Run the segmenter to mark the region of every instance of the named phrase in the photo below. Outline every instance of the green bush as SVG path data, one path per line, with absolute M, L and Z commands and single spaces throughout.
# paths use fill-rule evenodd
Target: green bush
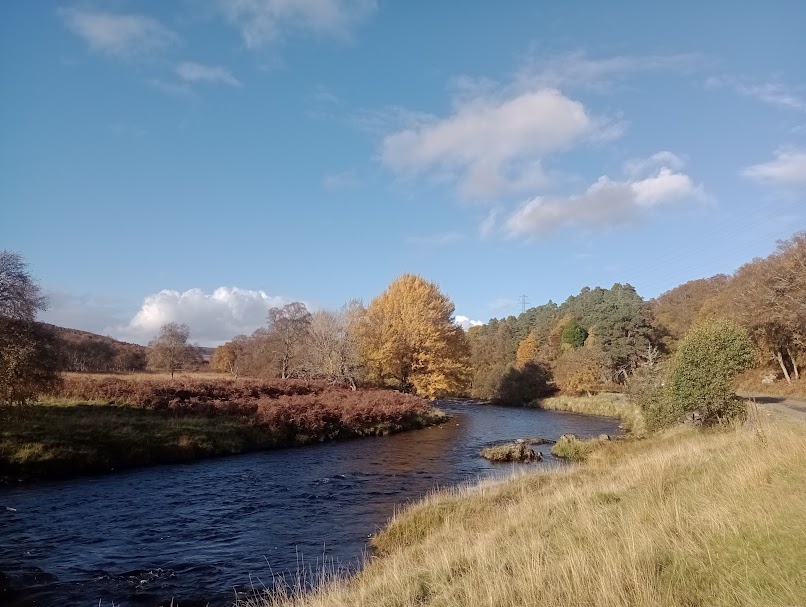
M 673 425 L 684 412 L 675 407 L 666 384 L 668 377 L 667 365 L 655 364 L 656 365 L 639 367 L 629 380 L 627 390 L 629 400 L 640 408 L 648 430 L 653 431 Z
M 711 424 L 727 421 L 744 415 L 744 404 L 735 394 L 731 382 L 737 374 L 751 367 L 755 361 L 755 348 L 746 330 L 729 319 L 718 319 L 697 325 L 684 338 L 672 360 L 668 382 L 669 405 L 673 408 L 666 417 L 670 418 L 687 413 L 697 411 L 703 424 Z

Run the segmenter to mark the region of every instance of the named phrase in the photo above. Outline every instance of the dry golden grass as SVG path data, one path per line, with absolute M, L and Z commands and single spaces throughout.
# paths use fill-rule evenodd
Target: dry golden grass
M 600 393 L 592 396 L 560 396 L 541 399 L 535 402 L 533 406 L 544 409 L 606 416 L 618 418 L 624 428 L 634 436 L 642 436 L 646 434 L 646 427 L 644 418 L 640 408 L 634 403 L 630 402 L 626 395 L 618 393 Z
M 806 604 L 806 425 L 785 419 L 759 420 L 756 415 L 755 427 L 706 432 L 683 426 L 645 440 L 603 442 L 584 464 L 436 494 L 403 511 L 373 541 L 377 554 L 355 578 L 331 580 L 307 594 L 288 592 L 283 596 L 244 599 L 239 606 L 375 607 L 509 605 L 590 607 L 797 606 Z

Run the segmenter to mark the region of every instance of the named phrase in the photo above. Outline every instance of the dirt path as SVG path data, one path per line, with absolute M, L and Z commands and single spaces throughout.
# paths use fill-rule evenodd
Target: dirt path
M 768 409 L 806 421 L 806 401 L 790 399 L 785 397 L 746 393 L 747 392 L 737 392 L 737 396 L 751 400 Z

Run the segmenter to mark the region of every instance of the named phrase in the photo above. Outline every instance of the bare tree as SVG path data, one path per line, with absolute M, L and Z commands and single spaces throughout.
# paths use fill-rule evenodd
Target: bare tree
M 354 390 L 363 365 L 358 342 L 358 322 L 365 310 L 359 301 L 354 300 L 347 303 L 338 312 L 318 311 L 312 314 L 306 342 L 306 355 L 305 370 L 310 376 L 334 382 L 344 382 Z
M 299 350 L 305 339 L 311 322 L 311 315 L 303 303 L 299 302 L 292 302 L 280 308 L 274 307 L 269 309 L 267 317 L 270 335 L 277 340 L 277 353 L 279 357 L 281 378 L 286 379 L 290 377 L 293 369 L 292 365 L 294 360 L 298 358 Z
M 172 379 L 175 371 L 199 364 L 199 357 L 197 348 L 187 343 L 191 332 L 188 325 L 173 322 L 162 325 L 158 335 L 148 344 L 148 367 L 170 371 Z
M 60 351 L 58 341 L 53 333 L 45 326 L 35 322 L 36 313 L 47 308 L 46 298 L 42 295 L 39 287 L 27 271 L 26 264 L 20 255 L 3 250 L 0 254 L 0 403 L 23 404 L 58 381 L 58 370 L 60 366 Z
M 47 309 L 47 298 L 43 296 L 39 287 L 27 271 L 27 265 L 19 254 L 5 250 L 0 253 L 0 316 L 16 320 L 29 322 L 34 320 L 38 311 L 43 311 Z

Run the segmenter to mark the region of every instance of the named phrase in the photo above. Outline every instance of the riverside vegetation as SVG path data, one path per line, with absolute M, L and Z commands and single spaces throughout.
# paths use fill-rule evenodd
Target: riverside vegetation
M 806 591 L 803 563 L 806 558 L 806 523 L 800 513 L 806 510 L 806 426 L 796 421 L 759 415 L 753 410 L 750 424 L 703 430 L 692 426 L 674 426 L 645 440 L 601 441 L 580 464 L 435 493 L 393 517 L 387 528 L 371 539 L 375 554 L 353 579 L 333 576 L 305 592 L 292 580 L 281 581 L 278 590 L 241 599 L 238 607 L 331 607 L 437 605 L 444 607 L 475 605 L 530 605 L 678 607 L 696 605 L 769 607 L 801 604 Z
M 386 390 L 354 390 L 315 382 L 208 379 L 165 379 L 142 376 L 110 376 L 68 375 L 42 399 L 44 403 L 28 407 L 0 408 L 0 478 L 9 479 L 70 476 L 148 464 L 187 461 L 204 457 L 361 436 L 382 435 L 439 423 L 446 417 L 422 398 Z
M 631 396 L 545 400 L 546 407 L 617 413 L 648 438 L 615 441 L 564 436 L 551 448 L 554 454 L 579 464 L 436 493 L 394 516 L 387 527 L 371 540 L 376 553 L 354 578 L 326 577 L 313 588 L 280 580 L 273 590 L 241 600 L 238 607 L 342 606 L 479 605 L 661 606 L 720 605 L 780 606 L 797 604 L 806 593 L 802 562 L 806 556 L 806 521 L 798 514 L 806 508 L 806 426 L 798 421 L 767 417 L 737 400 L 730 381 L 753 362 L 753 346 L 745 329 L 725 319 L 698 325 L 689 333 L 668 365 L 649 368 L 636 377 Z M 697 412 L 697 424 L 678 424 L 681 411 L 685 419 Z

